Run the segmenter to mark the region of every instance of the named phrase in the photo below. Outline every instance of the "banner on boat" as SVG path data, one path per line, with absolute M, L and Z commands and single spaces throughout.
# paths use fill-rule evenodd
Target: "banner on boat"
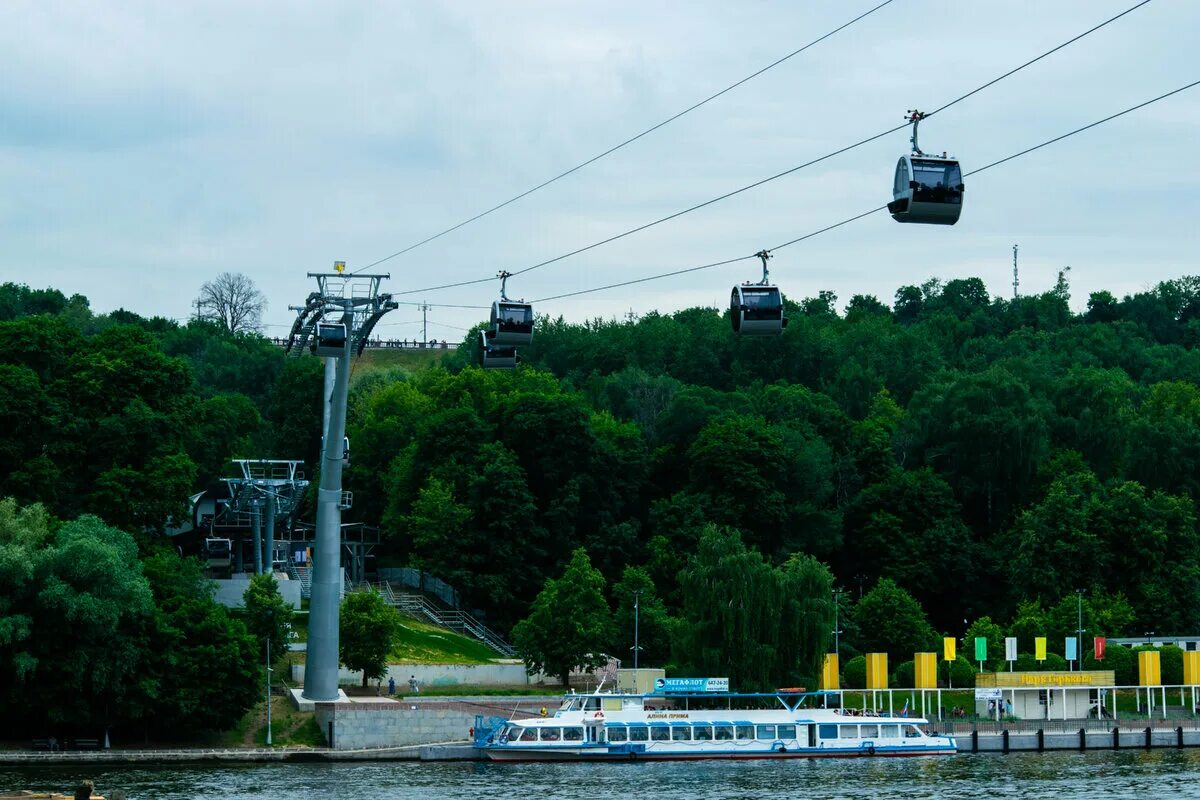
M 655 691 L 659 693 L 717 692 L 729 692 L 729 678 L 723 677 L 721 678 L 656 678 L 655 683 Z

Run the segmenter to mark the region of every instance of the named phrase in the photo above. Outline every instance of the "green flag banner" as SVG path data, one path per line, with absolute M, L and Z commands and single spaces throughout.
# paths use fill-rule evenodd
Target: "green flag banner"
M 987 658 L 987 641 L 986 637 L 975 637 L 975 661 L 985 661 Z

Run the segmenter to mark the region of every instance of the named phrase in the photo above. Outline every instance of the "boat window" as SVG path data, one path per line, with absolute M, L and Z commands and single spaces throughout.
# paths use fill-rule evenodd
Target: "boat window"
M 611 742 L 624 742 L 628 739 L 627 729 L 623 726 L 609 727 L 607 731 L 608 741 Z
M 762 740 L 775 740 L 775 725 L 759 725 L 757 728 L 757 739 Z
M 711 740 L 713 737 L 713 731 L 711 727 L 707 725 L 698 725 L 693 728 L 692 734 L 693 739 L 698 741 L 707 740 Z
M 562 729 L 557 727 L 553 728 L 548 727 L 541 729 L 541 741 L 559 741 L 562 737 Z
M 734 733 L 733 726 L 722 725 L 714 727 L 714 739 L 724 741 L 732 740 L 734 737 Z
M 839 728 L 839 738 L 848 739 L 857 738 L 857 725 L 841 725 Z
M 880 725 L 880 736 L 883 738 L 897 738 L 899 735 L 899 725 Z
M 668 741 L 670 738 L 670 728 L 663 726 L 657 726 L 650 729 L 650 738 L 654 741 Z
M 754 739 L 754 727 L 751 725 L 740 725 L 736 727 L 736 738 L 740 740 L 750 740 Z
M 510 726 L 504 734 L 509 740 L 518 740 L 523 732 L 523 728 L 516 726 Z
M 584 737 L 583 734 L 583 729 L 580 727 L 568 727 L 563 729 L 563 738 L 567 741 L 582 741 Z
M 920 737 L 923 735 L 915 725 L 906 725 L 903 727 L 904 737 L 907 738 L 915 738 Z
M 538 740 L 538 732 L 536 728 L 526 728 L 521 732 L 520 741 L 532 742 Z
M 678 726 L 671 729 L 671 737 L 673 741 L 686 741 L 690 740 L 690 728 L 682 726 Z
M 832 724 L 823 724 L 819 726 L 819 734 L 821 739 L 834 739 L 838 738 L 837 733 L 837 726 Z
M 779 725 L 777 729 L 777 739 L 788 740 L 796 739 L 796 727 L 793 723 L 788 725 Z
M 879 730 L 877 725 L 871 724 L 873 725 L 860 725 L 860 737 L 866 739 L 871 739 L 878 738 L 879 734 Z
M 648 728 L 645 726 L 631 726 L 629 728 L 629 741 L 634 742 L 644 742 L 648 740 Z

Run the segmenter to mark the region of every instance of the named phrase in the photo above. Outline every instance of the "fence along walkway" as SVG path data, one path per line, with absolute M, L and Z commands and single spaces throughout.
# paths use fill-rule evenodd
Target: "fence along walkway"
M 369 588 L 376 591 L 392 606 L 409 615 L 436 625 L 477 639 L 506 657 L 515 657 L 515 648 L 502 637 L 468 613 L 461 610 L 440 608 L 423 595 L 405 592 L 395 592 L 388 581 L 380 581 L 376 583 L 366 582 L 359 584 L 358 588 Z

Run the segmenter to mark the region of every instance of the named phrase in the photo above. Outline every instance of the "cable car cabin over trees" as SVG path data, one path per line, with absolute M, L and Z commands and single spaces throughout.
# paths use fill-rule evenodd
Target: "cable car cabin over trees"
M 735 334 L 749 336 L 773 336 L 781 334 L 788 322 L 783 310 L 783 297 L 779 288 L 770 284 L 766 260 L 773 256 L 767 251 L 763 250 L 756 254 L 763 262 L 763 276 L 761 282 L 757 284 L 746 283 L 741 285 L 734 286 L 731 293 L 730 316 L 732 327 Z
M 516 347 L 512 345 L 498 345 L 490 342 L 487 335 L 488 331 L 480 331 L 480 340 L 481 364 L 486 369 L 514 369 L 517 362 L 517 354 Z
M 913 153 L 899 157 L 894 177 L 893 201 L 888 204 L 888 210 L 897 222 L 950 225 L 957 223 L 962 210 L 964 186 L 960 164 L 954 157 L 927 155 L 918 148 L 917 125 L 927 115 L 912 109 L 908 118 L 913 126 L 912 143 Z
M 532 342 L 534 320 L 532 304 L 502 299 L 493 303 L 491 313 L 491 329 L 486 332 L 489 342 L 494 345 L 526 345 Z

